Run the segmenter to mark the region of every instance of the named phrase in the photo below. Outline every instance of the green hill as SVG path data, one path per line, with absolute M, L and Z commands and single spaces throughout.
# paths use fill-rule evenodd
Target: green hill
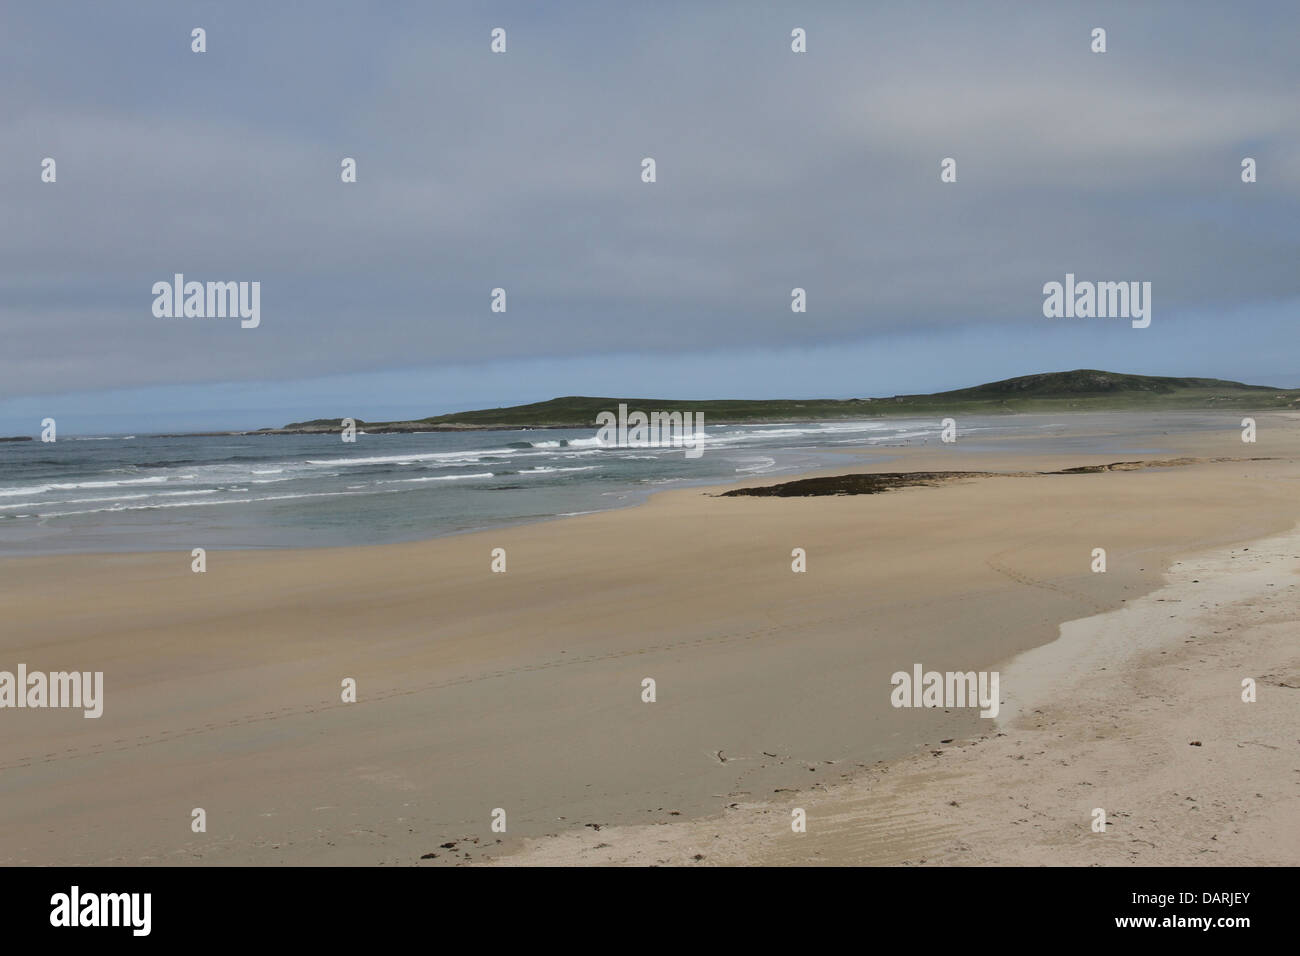
M 878 398 L 746 400 L 689 400 L 569 396 L 524 405 L 459 412 L 402 422 L 357 422 L 358 428 L 369 432 L 528 428 L 594 428 L 597 413 L 617 410 L 619 403 L 627 403 L 629 410 L 703 412 L 705 423 L 747 423 L 855 419 L 889 416 L 984 415 L 1036 412 L 1199 409 L 1261 410 L 1299 407 L 1300 390 L 1285 390 L 1216 379 L 1144 376 L 1084 369 L 1029 375 L 946 392 Z M 268 431 L 336 431 L 340 419 L 318 419 Z

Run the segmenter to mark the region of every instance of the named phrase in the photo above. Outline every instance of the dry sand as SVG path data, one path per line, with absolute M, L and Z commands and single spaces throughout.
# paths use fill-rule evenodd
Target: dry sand
M 106 707 L 99 721 L 68 711 L 4 710 L 0 753 L 0 863 L 447 864 L 501 857 L 528 862 L 897 862 L 1240 862 L 1297 862 L 1296 750 L 1294 565 L 1280 555 L 1242 575 L 1246 561 L 1209 552 L 1289 531 L 1300 518 L 1295 416 L 1260 415 L 1260 442 L 1243 446 L 1236 431 L 1169 438 L 1160 457 L 1274 457 L 1105 474 L 975 479 L 866 496 L 805 499 L 721 498 L 697 489 L 660 494 L 638 508 L 413 544 L 284 552 L 209 552 L 207 574 L 192 574 L 188 552 L 0 560 L 0 669 L 104 670 Z M 972 712 L 891 708 L 889 674 L 918 662 L 937 670 L 989 669 L 1043 645 L 1005 668 L 1002 690 L 1037 709 L 990 740 L 963 747 L 991 728 Z M 1099 617 L 1154 590 L 1176 559 L 1233 563 L 1214 577 L 1219 609 L 1155 602 L 1174 617 L 1166 630 Z M 842 470 L 1046 470 L 1118 460 L 1114 456 L 1041 454 L 1026 440 L 1012 453 L 981 457 L 928 446 L 875 466 L 852 462 Z M 1107 671 L 1076 664 L 1078 683 L 1053 684 L 1064 649 L 1105 640 Z M 1087 831 L 1093 806 L 1105 807 L 1112 825 L 1105 836 Z M 1097 636 L 1052 644 L 1062 620 Z M 1259 703 L 1240 704 L 1240 677 L 1260 679 Z M 808 809 L 809 833 L 789 833 L 789 806 Z M 507 548 L 508 573 L 490 573 L 489 551 Z M 1108 573 L 1089 572 L 1092 548 L 1108 549 Z M 340 702 L 342 678 L 357 679 L 359 702 Z M 808 550 L 808 573 L 790 572 L 793 547 Z M 642 678 L 657 680 L 657 702 L 641 702 Z M 489 829 L 496 807 L 507 810 L 507 835 Z M 207 833 L 190 831 L 195 807 L 207 811 Z M 1233 621 L 1275 621 L 1261 631 Z

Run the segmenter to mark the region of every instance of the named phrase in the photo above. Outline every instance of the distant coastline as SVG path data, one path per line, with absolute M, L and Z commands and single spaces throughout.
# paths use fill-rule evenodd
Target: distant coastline
M 1026 375 L 967 388 L 929 394 L 897 395 L 883 398 L 730 400 L 678 401 L 659 398 L 628 398 L 569 396 L 526 405 L 454 413 L 402 422 L 365 422 L 354 418 L 355 425 L 370 432 L 482 428 L 579 428 L 592 426 L 598 414 L 626 403 L 630 409 L 651 409 L 701 413 L 710 422 L 732 425 L 795 421 L 812 422 L 897 416 L 914 417 L 941 414 L 990 415 L 1042 412 L 1198 409 L 1226 407 L 1264 409 L 1294 407 L 1300 404 L 1300 391 L 1216 379 L 1145 376 L 1086 369 L 1068 371 Z M 338 427 L 338 419 L 317 419 L 289 424 L 276 431 L 332 430 Z
M 1300 391 L 1210 378 L 1173 378 L 1081 369 L 1073 371 L 1033 374 L 940 393 L 840 399 L 678 400 L 669 399 L 566 396 L 529 404 L 450 413 L 418 419 L 376 422 L 350 417 L 357 430 L 371 435 L 452 432 L 596 428 L 596 415 L 625 404 L 632 410 L 667 410 L 700 413 L 708 425 L 755 425 L 781 423 L 826 423 L 874 419 L 946 416 L 991 416 L 1040 413 L 1061 414 L 1084 412 L 1206 410 L 1259 411 L 1300 409 Z M 316 419 L 257 429 L 157 433 L 149 437 L 172 438 L 338 434 L 346 417 Z M 31 441 L 27 435 L 0 441 Z
M 967 388 L 930 394 L 899 395 L 882 398 L 735 400 L 687 400 L 570 396 L 525 405 L 451 413 L 417 420 L 374 422 L 353 418 L 356 428 L 369 434 L 548 429 L 577 429 L 595 427 L 597 414 L 625 404 L 631 409 L 700 412 L 710 425 L 749 425 L 788 422 L 807 423 L 936 415 L 992 415 L 1143 410 L 1158 411 L 1192 409 L 1274 410 L 1300 408 L 1300 391 L 1217 379 L 1147 376 L 1083 369 L 1070 371 L 1028 375 Z M 341 419 L 317 419 L 250 431 L 208 432 L 169 437 L 236 435 L 329 434 L 340 430 Z

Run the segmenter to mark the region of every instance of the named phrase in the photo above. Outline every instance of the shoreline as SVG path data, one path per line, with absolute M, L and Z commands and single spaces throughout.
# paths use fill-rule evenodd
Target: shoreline
M 366 544 L 336 544 L 273 546 L 206 546 L 205 551 L 221 553 L 292 553 L 336 550 L 377 549 L 430 542 L 452 537 L 489 534 L 508 529 L 528 527 L 557 521 L 642 507 L 659 495 L 698 491 L 708 494 L 714 489 L 732 489 L 713 493 L 712 497 L 766 497 L 768 487 L 835 482 L 839 479 L 882 478 L 881 488 L 871 491 L 849 490 L 836 493 L 843 496 L 890 491 L 913 486 L 935 487 L 949 481 L 998 477 L 1040 477 L 1113 470 L 1104 465 L 1054 471 L 960 471 L 918 472 L 864 471 L 838 466 L 764 476 L 746 475 L 727 480 L 707 479 L 681 479 L 682 483 L 671 488 L 651 489 L 628 488 L 626 496 L 634 500 L 609 507 L 580 512 L 539 516 L 524 520 L 505 521 L 501 524 L 444 531 L 425 536 Z M 108 559 L 120 555 L 176 554 L 177 548 L 150 547 L 107 551 L 53 551 L 49 555 L 0 552 L 0 562 L 29 560 L 42 557 L 96 557 Z M 1150 460 L 1114 464 L 1133 464 L 1143 468 L 1158 468 L 1230 461 L 1260 461 L 1277 459 L 1241 457 L 1243 458 Z M 905 448 L 914 453 L 927 447 L 923 445 L 870 446 L 859 449 L 834 449 L 832 453 L 866 458 L 880 447 L 895 450 Z M 862 467 L 881 466 L 902 456 L 894 454 L 861 462 Z M 824 490 L 781 496 L 807 498 L 826 496 Z M 1098 453 L 1082 457 L 1107 457 Z M 895 475 L 902 481 L 890 481 Z
M 1300 865 L 1300 792 L 1293 778 L 1300 769 L 1300 649 L 1287 634 L 1300 612 L 1300 530 L 1300 524 L 1288 532 L 1233 547 L 1186 555 L 1166 570 L 1166 584 L 1121 608 L 1062 623 L 1057 638 L 1000 664 L 1006 696 L 990 730 L 845 775 L 843 782 L 789 794 L 781 801 L 734 805 L 723 815 L 676 823 L 569 833 L 536 839 L 486 865 L 869 865 L 1162 865 L 1240 866 Z M 1169 623 L 1168 603 L 1199 602 L 1199 614 Z M 807 813 L 807 834 L 794 834 L 788 825 L 791 806 Z M 1186 678 L 1192 658 L 1219 666 Z M 1240 700 L 1246 678 L 1256 680 L 1256 701 Z M 1105 811 L 1103 831 L 1096 831 L 1097 809 Z M 1284 606 L 1258 607 L 1284 595 Z
M 1039 435 L 1014 430 L 953 445 L 937 444 L 931 436 L 843 448 L 831 446 L 776 449 L 787 456 L 805 452 L 857 460 L 857 466 L 824 463 L 818 467 L 764 474 L 672 478 L 668 487 L 628 485 L 618 492 L 618 503 L 611 506 L 564 513 L 507 518 L 498 523 L 436 531 L 425 530 L 414 536 L 400 536 L 361 545 L 348 542 L 315 543 L 304 539 L 288 545 L 265 545 L 249 543 L 204 545 L 208 550 L 227 553 L 312 551 L 341 548 L 401 545 L 551 522 L 558 519 L 639 507 L 658 494 L 716 488 L 763 487 L 774 484 L 842 477 L 849 474 L 881 474 L 884 465 L 919 455 L 953 456 L 967 463 L 959 467 L 969 471 L 972 458 L 986 463 L 992 473 L 1005 473 L 1000 464 L 1006 457 L 1017 458 L 1026 454 L 1018 449 L 1039 439 Z M 1069 425 L 1088 425 L 1075 436 L 1139 437 L 1113 430 L 1116 422 L 1142 421 L 1122 414 L 1080 411 L 1068 414 L 1078 417 Z M 1208 432 L 1192 429 L 1185 431 L 1143 433 L 1148 440 L 1164 439 L 1167 447 L 1135 450 L 1130 453 L 1156 457 L 1179 454 L 1189 441 L 1203 448 Z M 96 546 L 57 545 L 45 553 L 52 555 L 172 554 L 179 548 L 152 544 L 142 547 L 126 545 L 108 550 Z M 1046 459 L 1059 469 L 1085 460 L 1094 463 L 1110 454 L 1126 454 L 1117 447 L 1106 453 L 1096 449 L 1073 452 L 1045 452 Z M 38 544 L 0 550 L 0 560 L 24 560 L 42 555 Z M 1005 445 L 1010 449 L 996 456 L 989 451 L 967 452 L 967 444 L 982 444 Z M 1276 411 L 1268 413 L 1276 422 L 1300 419 L 1300 412 Z M 1032 419 L 1050 417 L 1038 412 L 1013 412 L 1000 417 Z M 1202 409 L 1181 409 L 1167 415 L 1204 416 Z M 1067 423 L 1053 423 L 1058 428 L 1067 429 Z
M 670 488 L 638 488 L 630 485 L 626 492 L 627 502 L 582 512 L 544 515 L 521 520 L 506 520 L 502 524 L 443 531 L 419 537 L 398 539 L 369 544 L 300 544 L 262 547 L 247 545 L 225 547 L 217 545 L 207 546 L 206 551 L 231 554 L 240 553 L 284 553 L 328 551 L 333 550 L 378 549 L 423 543 L 467 535 L 491 534 L 506 529 L 527 527 L 591 515 L 634 509 L 643 506 L 658 495 L 726 487 L 741 482 L 754 482 L 756 477 L 749 475 L 726 480 L 712 478 L 686 479 Z M 177 548 L 150 547 L 141 549 L 53 551 L 45 557 L 92 557 L 111 558 L 118 555 L 148 555 L 177 553 Z M 820 476 L 824 471 L 837 474 L 843 469 L 833 468 L 771 476 L 788 480 Z M 0 550 L 0 562 L 29 560 L 43 557 L 38 553 L 10 553 Z M 874 450 L 869 448 L 858 451 L 836 449 L 836 453 L 861 455 Z M 886 456 L 885 461 L 897 456 Z

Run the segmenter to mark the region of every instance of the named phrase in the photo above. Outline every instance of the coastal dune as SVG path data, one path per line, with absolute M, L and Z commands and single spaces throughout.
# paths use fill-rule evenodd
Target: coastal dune
M 504 858 L 538 862 L 863 862 L 1046 862 L 1005 832 L 912 808 L 946 786 L 957 802 L 968 778 L 1011 807 L 1016 789 L 989 775 L 1013 761 L 992 751 L 1014 738 L 987 738 L 992 724 L 970 710 L 893 709 L 889 675 L 917 663 L 941 671 L 988 669 L 1018 658 L 1001 681 L 1017 734 L 1059 662 L 1032 657 L 1068 621 L 1096 620 L 1161 587 L 1171 563 L 1289 531 L 1300 518 L 1293 415 L 1261 415 L 1260 442 L 1244 446 L 1229 421 L 1222 433 L 1168 436 L 1155 458 L 1226 458 L 1130 471 L 963 479 L 877 494 L 806 498 L 722 498 L 714 488 L 664 492 L 635 508 L 410 544 L 292 551 L 209 552 L 207 573 L 192 573 L 189 552 L 0 560 L 0 669 L 104 671 L 104 716 L 85 720 L 80 711 L 9 710 L 0 749 L 0 862 L 11 864 L 452 864 Z M 1114 455 L 1043 453 L 1030 439 L 1008 454 L 967 454 L 936 446 L 893 451 L 893 461 L 849 460 L 838 472 L 939 470 L 1033 472 L 1114 463 Z M 1058 747 L 1083 744 L 1079 724 L 1059 686 L 1047 695 L 1061 724 L 1033 739 L 1041 754 L 1015 763 L 1025 782 L 1051 787 Z M 1227 643 L 1218 651 L 1229 696 L 1237 674 L 1293 674 L 1278 632 L 1268 631 L 1251 661 Z M 1039 805 L 1042 840 L 1074 832 L 1087 797 Z M 1162 663 L 1151 693 L 1182 714 L 1193 679 Z M 790 834 L 788 800 L 811 793 L 845 801 L 820 815 L 809 801 L 809 834 Z M 883 773 L 898 790 L 892 806 L 903 822 L 882 832 L 871 788 Z M 670 835 L 741 820 L 727 851 Z M 1149 743 L 1138 726 L 1112 744 L 1135 762 Z M 1295 823 L 1295 807 L 1267 787 L 1272 824 Z M 1282 722 L 1295 716 L 1262 691 L 1257 712 Z M 1197 764 L 1169 763 L 1171 779 L 1205 784 Z M 1200 862 L 1190 842 L 1161 862 Z M 1095 547 L 1108 550 L 1107 573 L 1089 571 Z M 491 549 L 506 549 L 507 573 L 491 572 Z M 1186 601 L 1170 612 L 1181 627 L 1196 621 Z M 807 573 L 791 573 L 792 549 L 807 551 Z M 1081 847 L 1072 862 L 1125 862 L 1123 854 L 1099 860 Z M 1132 807 L 1115 789 L 1096 806 Z M 357 702 L 340 699 L 344 679 L 356 680 Z M 642 701 L 643 679 L 655 680 L 656 701 Z M 191 829 L 194 809 L 205 811 L 206 833 Z M 497 807 L 507 814 L 504 834 L 490 827 Z M 1260 730 L 1262 743 L 1283 747 L 1277 732 Z M 1278 841 L 1269 861 L 1296 856 Z M 860 785 L 872 799 L 835 790 Z

